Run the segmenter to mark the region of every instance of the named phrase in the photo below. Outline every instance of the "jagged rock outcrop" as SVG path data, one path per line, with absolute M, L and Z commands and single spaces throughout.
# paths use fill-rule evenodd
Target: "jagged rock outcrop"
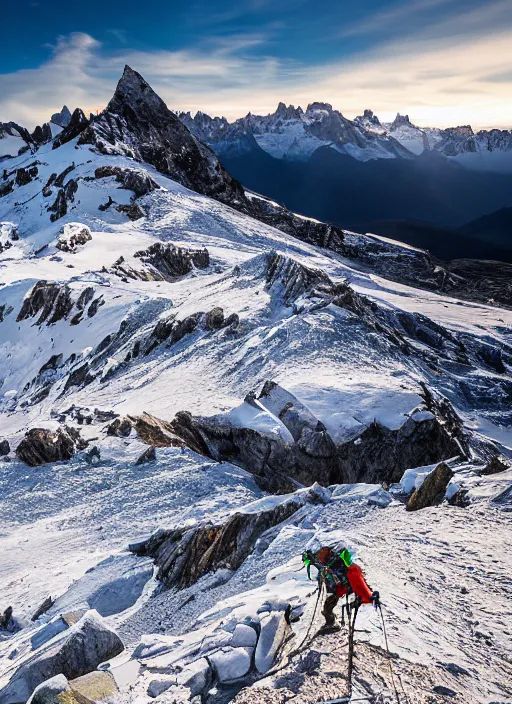
M 47 209 L 52 213 L 50 216 L 50 220 L 54 222 L 62 217 L 67 214 L 67 202 L 64 190 L 60 189 L 54 202 Z
M 58 126 L 64 128 L 68 126 L 72 118 L 72 115 L 68 107 L 64 104 L 60 112 L 52 114 L 50 121 Z
M 135 203 L 129 204 L 121 204 L 116 206 L 116 210 L 121 213 L 125 214 L 129 220 L 134 221 L 138 220 L 146 216 L 146 214 L 139 204 Z
M 160 186 L 150 176 L 145 170 L 141 169 L 116 167 L 116 166 L 105 165 L 97 168 L 95 171 L 95 178 L 99 179 L 114 176 L 117 182 L 122 183 L 122 188 L 133 191 L 136 197 L 141 197 L 151 192 L 160 188 Z
M 52 131 L 49 123 L 45 123 L 42 125 L 36 127 L 31 135 L 32 140 L 37 147 L 49 143 L 52 139 Z
M 145 265 L 150 265 L 154 280 L 158 280 L 158 272 L 163 280 L 171 281 L 177 278 L 189 274 L 194 268 L 203 269 L 207 269 L 210 263 L 209 253 L 207 249 L 195 250 L 176 247 L 173 243 L 167 242 L 157 242 L 145 250 L 141 250 L 135 253 L 135 257 L 139 258 Z M 156 272 L 152 271 L 154 268 Z
M 17 317 L 17 322 L 39 316 L 34 324 L 39 325 L 44 323 L 51 325 L 63 319 L 67 319 L 74 312 L 69 324 L 75 325 L 80 322 L 87 309 L 87 317 L 93 317 L 97 312 L 99 307 L 105 303 L 101 295 L 94 299 L 94 287 L 86 287 L 74 302 L 72 292 L 69 286 L 47 281 L 38 281 L 24 298 L 22 307 Z
M 426 477 L 420 487 L 415 489 L 408 502 L 406 507 L 408 511 L 412 511 L 421 509 L 441 503 L 444 498 L 446 490 L 450 481 L 453 476 L 453 471 L 443 461 Z
M 14 184 L 14 180 L 8 180 L 1 184 L 0 185 L 0 197 L 6 196 L 7 195 L 13 191 Z
M 136 461 L 134 466 L 138 466 L 152 462 L 156 460 L 156 451 L 155 447 L 151 446 L 140 455 Z
M 508 470 L 511 466 L 505 457 L 501 456 L 495 456 L 480 470 L 480 474 L 486 476 L 495 474 L 503 472 Z
M 272 201 L 262 197 L 249 195 L 251 203 L 251 215 L 259 220 L 299 239 L 306 242 L 338 251 L 344 240 L 344 234 L 341 228 L 314 220 L 301 217 Z
M 195 138 L 177 117 L 154 92 L 144 79 L 127 65 L 113 97 L 104 111 L 82 133 L 78 143 L 94 145 L 102 154 L 124 154 L 153 165 L 160 172 L 192 189 L 242 209 L 248 209 L 244 189 L 222 166 L 213 151 Z
M 72 253 L 76 253 L 78 247 L 85 244 L 92 239 L 92 236 L 89 227 L 80 223 L 67 223 L 61 230 L 61 234 L 58 238 L 56 244 L 56 248 L 63 252 Z
M 10 450 L 10 445 L 7 439 L 3 439 L 5 440 L 0 441 L 0 456 L 5 456 L 9 454 Z
M 87 127 L 89 125 L 89 121 L 81 109 L 76 108 L 73 113 L 67 125 L 55 138 L 53 142 L 53 150 L 72 140 L 79 136 Z
M 39 428 L 33 428 L 28 431 L 16 449 L 16 455 L 21 460 L 32 467 L 51 462 L 70 460 L 75 451 L 84 449 L 87 443 L 82 439 L 78 430 L 68 426 L 62 426 L 55 431 Z
M 171 423 L 157 418 L 148 413 L 144 412 L 141 416 L 129 416 L 128 419 L 133 425 L 140 439 L 144 442 L 154 447 L 184 447 L 184 442 L 175 434 Z
M 380 482 L 397 482 L 407 468 L 429 464 L 455 456 L 464 456 L 465 438 L 461 435 L 459 422 L 442 414 L 439 401 L 437 415 L 424 406 L 415 410 L 399 429 L 390 429 L 375 421 L 350 440 L 335 442 L 323 424 L 294 396 L 274 383 L 266 382 L 258 399 L 248 396 L 245 403 L 265 408 L 280 420 L 290 433 L 293 441 L 288 443 L 279 435 L 232 424 L 227 416 L 197 417 L 185 412 L 178 412 L 168 428 L 194 451 L 220 461 L 229 461 L 252 473 L 261 487 L 274 493 L 286 493 L 294 490 L 297 482 L 307 485 L 317 482 L 326 487 L 334 483 Z
M 183 528 L 172 530 L 160 530 L 144 542 L 130 547 L 136 554 L 152 557 L 158 567 L 157 578 L 167 587 L 176 586 L 185 587 L 195 583 L 202 576 L 217 569 L 237 570 L 253 549 L 258 538 L 267 530 L 274 527 L 294 514 L 304 504 L 297 500 L 289 500 L 269 510 L 253 513 L 236 513 L 222 525 L 205 524 L 190 528 Z
M 118 635 L 107 626 L 105 622 L 96 611 L 92 610 L 86 613 L 77 623 L 37 649 L 33 656 L 27 660 L 20 666 L 6 686 L 0 692 L 0 700 L 5 704 L 16 704 L 26 701 L 38 685 L 52 677 L 62 675 L 70 681 L 95 670 L 99 664 L 119 654 L 124 650 L 124 646 Z
M 130 435 L 132 428 L 132 423 L 130 419 L 126 417 L 121 417 L 113 420 L 106 429 L 107 435 L 112 436 L 123 437 L 127 437 Z
M 66 285 L 60 285 L 55 283 L 39 280 L 24 299 L 21 310 L 17 317 L 17 322 L 37 316 L 39 314 L 36 324 L 40 325 L 45 322 L 50 325 L 66 317 L 71 311 L 73 307 L 70 288 Z
M 37 165 L 34 165 L 30 167 L 21 167 L 16 170 L 16 174 L 15 181 L 16 185 L 23 186 L 29 184 L 33 179 L 37 177 L 38 173 L 38 169 Z

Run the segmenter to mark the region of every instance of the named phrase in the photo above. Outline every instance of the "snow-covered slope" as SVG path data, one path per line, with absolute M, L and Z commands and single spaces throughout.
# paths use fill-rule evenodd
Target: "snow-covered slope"
M 7 190 L 0 198 L 0 442 L 0 499 L 3 609 L 11 605 L 15 613 L 0 625 L 0 699 L 7 704 L 23 701 L 43 679 L 62 672 L 75 688 L 85 687 L 72 653 L 74 638 L 85 644 L 80 653 L 92 657 L 90 622 L 119 630 L 126 650 L 109 666 L 117 681 L 113 702 L 186 702 L 200 693 L 205 703 L 280 701 L 295 674 L 303 672 L 300 687 L 322 680 L 314 695 L 343 693 L 344 682 L 323 659 L 313 632 L 307 646 L 317 665 L 307 677 L 292 657 L 285 679 L 270 678 L 263 693 L 253 684 L 281 658 L 279 646 L 301 642 L 314 615 L 314 587 L 298 569 L 305 546 L 342 540 L 353 548 L 373 587 L 381 590 L 396 665 L 411 702 L 448 701 L 434 687 L 451 689 L 462 703 L 501 701 L 510 696 L 510 666 L 507 654 L 507 582 L 510 504 L 512 313 L 469 289 L 485 286 L 474 272 L 455 274 L 435 266 L 426 252 L 375 236 L 344 232 L 292 214 L 241 187 L 223 170 L 214 154 L 177 121 L 157 122 L 167 109 L 140 76 L 127 69 L 107 110 L 91 122 L 76 111 L 55 140 L 5 162 Z M 389 664 L 382 658 L 383 632 L 376 613 L 365 607 L 361 617 L 366 658 L 356 666 L 356 685 L 390 700 Z M 406 512 L 404 493 L 433 473 L 443 459 L 454 474 L 441 493 L 451 500 L 417 512 Z M 32 623 L 30 617 L 49 594 L 56 600 Z M 117 654 L 114 647 L 88 669 Z M 478 598 L 479 589 L 492 594 L 492 602 Z M 301 618 L 290 628 L 290 614 Z

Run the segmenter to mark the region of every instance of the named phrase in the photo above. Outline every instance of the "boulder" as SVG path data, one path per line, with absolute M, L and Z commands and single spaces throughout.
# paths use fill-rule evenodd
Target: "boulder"
M 407 504 L 407 511 L 418 510 L 430 506 L 437 505 L 443 501 L 447 487 L 453 475 L 452 470 L 444 463 L 440 463 L 425 479 L 419 488 L 415 489 Z
M 64 675 L 59 674 L 41 683 L 34 691 L 27 704 L 80 704 L 73 695 L 67 679 Z
M 168 677 L 166 678 L 161 678 L 152 680 L 149 684 L 147 689 L 147 693 L 149 697 L 153 698 L 157 698 L 161 694 L 169 689 L 176 684 L 176 677 Z
M 5 440 L 0 441 L 0 456 L 4 456 L 9 454 L 10 450 L 10 445 L 7 439 L 3 439 Z
M 218 330 L 224 326 L 224 313 L 222 307 L 216 307 L 205 314 L 204 321 L 204 326 L 206 330 Z
M 160 188 L 160 186 L 150 176 L 147 172 L 141 169 L 129 168 L 124 168 L 116 166 L 105 165 L 97 168 L 95 171 L 95 178 L 97 179 L 115 176 L 116 180 L 121 183 L 123 188 L 134 192 L 134 197 L 140 197 Z
M 145 464 L 152 462 L 156 460 L 156 451 L 155 447 L 151 446 L 141 454 L 137 460 L 136 459 L 135 465 L 137 466 Z
M 255 647 L 258 639 L 258 635 L 255 629 L 251 626 L 244 623 L 238 623 L 236 626 L 229 644 L 233 647 Z
M 263 675 L 270 670 L 283 643 L 290 630 L 289 626 L 286 619 L 286 612 L 281 611 L 277 612 L 274 611 L 260 616 L 261 629 L 255 653 L 255 664 L 258 671 Z
M 213 674 L 208 659 L 204 658 L 199 658 L 186 667 L 178 676 L 178 682 L 181 686 L 189 689 L 191 698 L 205 693 L 210 688 L 213 680 Z
M 209 659 L 220 683 L 222 684 L 238 680 L 246 676 L 250 671 L 252 664 L 252 659 L 254 652 L 254 648 L 250 647 L 225 647 L 209 655 Z
M 4 611 L 4 612 L 0 614 L 0 630 L 5 630 L 13 633 L 16 629 L 16 623 L 13 617 L 13 608 L 9 605 Z
M 113 697 L 119 692 L 114 678 L 108 671 L 94 671 L 70 681 L 69 684 L 71 691 L 75 698 L 82 704 L 97 704 Z
M 136 203 L 129 204 L 125 204 L 117 205 L 116 208 L 117 211 L 124 214 L 132 221 L 138 220 L 142 218 L 146 215 L 143 209 Z
M 54 431 L 40 428 L 29 429 L 16 449 L 16 456 L 31 467 L 39 466 L 46 463 L 69 460 L 77 449 L 84 449 L 86 444 L 81 437 L 79 431 L 66 425 Z
M 73 680 L 93 671 L 103 662 L 121 653 L 124 647 L 118 635 L 110 629 L 96 611 L 90 610 L 76 624 L 44 644 L 20 666 L 6 686 L 0 692 L 0 701 L 4 704 L 16 704 L 27 700 L 38 685 L 56 675 L 61 674 L 69 680 Z
M 61 236 L 57 239 L 56 248 L 64 252 L 71 253 L 75 253 L 78 251 L 78 247 L 85 244 L 92 239 L 91 231 L 88 226 L 78 223 L 67 223 L 61 230 Z

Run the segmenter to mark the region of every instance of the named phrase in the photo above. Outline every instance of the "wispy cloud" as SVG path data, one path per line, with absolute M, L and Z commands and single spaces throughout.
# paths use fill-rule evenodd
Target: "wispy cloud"
M 413 18 L 423 17 L 424 14 L 440 8 L 452 5 L 458 0 L 412 0 L 409 2 L 396 4 L 392 5 L 389 9 L 375 13 L 366 17 L 360 21 L 343 28 L 339 35 L 345 37 L 360 36 L 377 32 L 384 32 L 394 27 L 398 29 Z
M 87 107 L 105 105 L 111 96 L 125 63 L 139 70 L 172 109 L 198 110 L 234 118 L 248 112 L 265 113 L 273 110 L 279 101 L 304 105 L 313 100 L 326 100 L 351 118 L 369 106 L 383 119 L 391 119 L 397 111 L 406 112 L 419 124 L 451 125 L 471 123 L 475 126 L 512 126 L 512 9 L 510 0 L 495 0 L 484 7 L 468 9 L 456 17 L 448 16 L 434 28 L 432 24 L 407 36 L 401 36 L 339 61 L 310 66 L 273 57 L 270 52 L 272 35 L 249 33 L 202 43 L 180 51 L 137 51 L 124 48 L 108 53 L 90 35 L 78 33 L 58 40 L 47 61 L 37 69 L 0 75 L 0 121 L 14 119 L 31 126 L 45 119 L 64 102 L 71 106 Z

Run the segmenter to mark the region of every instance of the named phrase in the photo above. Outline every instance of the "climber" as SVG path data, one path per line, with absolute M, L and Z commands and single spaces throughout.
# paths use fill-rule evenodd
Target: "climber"
M 340 598 L 354 594 L 359 603 L 372 604 L 377 608 L 380 604 L 379 592 L 370 590 L 360 567 L 353 562 L 351 553 L 345 546 L 342 550 L 324 546 L 315 552 L 307 549 L 303 554 L 302 559 L 307 568 L 309 578 L 311 579 L 310 572 L 311 565 L 317 568 L 319 585 L 325 584 L 327 595 L 322 613 L 325 619 L 325 628 L 332 628 L 336 626 L 336 620 L 334 614 L 334 610 Z

